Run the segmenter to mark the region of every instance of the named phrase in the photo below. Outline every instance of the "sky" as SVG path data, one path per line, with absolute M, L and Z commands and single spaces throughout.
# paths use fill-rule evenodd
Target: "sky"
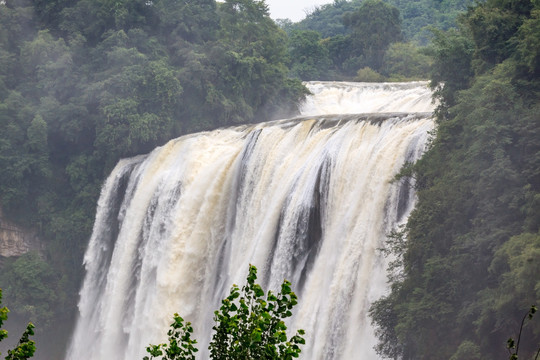
M 313 9 L 315 6 L 333 2 L 333 0 L 266 0 L 267 6 L 268 4 L 270 10 L 270 14 L 273 19 L 284 18 L 288 18 L 294 22 L 300 21 L 305 17 L 306 13 Z

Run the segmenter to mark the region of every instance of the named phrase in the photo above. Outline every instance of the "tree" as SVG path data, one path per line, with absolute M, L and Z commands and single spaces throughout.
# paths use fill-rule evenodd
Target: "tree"
M 402 26 L 404 35 L 407 40 L 424 46 L 428 44 L 432 38 L 430 28 L 434 28 L 445 31 L 456 27 L 456 20 L 462 12 L 466 11 L 468 7 L 475 2 L 472 0 L 442 0 L 438 1 L 428 0 L 416 0 L 412 1 L 406 0 L 388 0 L 388 3 L 399 8 L 403 21 Z
M 337 35 L 330 38 L 326 38 L 321 41 L 324 46 L 328 49 L 329 57 L 335 70 L 341 72 L 344 70 L 343 67 L 344 62 L 349 58 L 351 50 L 351 45 L 352 41 L 350 36 L 341 35 Z
M 174 314 L 174 320 L 168 333 L 170 343 L 166 344 L 150 345 L 146 350 L 151 356 L 145 356 L 142 360 L 148 360 L 153 359 L 159 356 L 163 356 L 162 360 L 195 360 L 195 354 L 198 350 L 194 345 L 198 342 L 190 337 L 194 331 L 189 322 L 184 323 L 184 319 L 177 314 Z
M 355 79 L 355 81 L 364 82 L 382 82 L 385 80 L 384 76 L 380 74 L 372 69 L 368 67 L 364 67 L 364 68 L 358 70 Z
M 333 37 L 339 35 L 345 35 L 350 33 L 350 29 L 343 25 L 343 15 L 348 12 L 356 11 L 361 6 L 361 0 L 354 0 L 350 1 L 346 0 L 334 0 L 333 2 L 315 7 L 310 11 L 302 21 L 294 24 L 289 28 L 292 30 L 313 30 L 319 32 L 323 38 Z
M 303 80 L 310 80 L 321 79 L 329 70 L 330 62 L 328 49 L 322 44 L 319 32 L 308 30 L 294 30 L 289 38 L 289 52 L 291 60 L 291 74 Z
M 431 73 L 431 87 L 435 89 L 435 96 L 440 100 L 439 112 L 444 113 L 451 106 L 455 105 L 456 101 L 455 96 L 457 91 L 465 89 L 469 87 L 473 76 L 472 64 L 474 49 L 474 44 L 470 39 L 454 29 L 446 32 L 438 31 L 434 32 L 433 44 L 430 49 L 430 54 L 434 61 L 434 63 Z
M 394 6 L 387 4 L 380 0 L 365 0 L 358 10 L 352 13 L 349 13 L 344 16 L 344 22 L 348 27 L 352 28 L 352 35 L 353 54 L 358 57 L 363 56 L 363 66 L 368 66 L 377 71 L 381 68 L 385 52 L 391 43 L 402 40 L 401 27 L 401 20 L 399 10 Z
M 219 19 L 216 14 L 217 3 L 212 0 L 201 0 L 197 1 L 181 0 L 160 0 L 152 2 L 157 11 L 160 21 L 160 33 L 165 37 L 169 37 L 171 42 L 175 41 L 177 37 L 179 37 L 190 42 L 200 43 L 215 38 L 216 32 L 219 26 Z
M 535 9 L 531 11 L 531 18 L 525 20 L 519 30 L 519 40 L 517 44 L 517 56 L 522 62 L 531 78 L 535 78 L 538 79 L 540 74 L 540 9 Z
M 494 0 L 481 3 L 469 11 L 465 19 L 467 25 L 476 46 L 476 56 L 483 62 L 482 65 L 491 67 L 495 64 L 500 63 L 510 55 L 514 46 L 510 40 L 516 33 L 526 17 L 529 17 L 531 9 L 533 6 L 533 1 Z
M 231 289 L 229 296 L 222 301 L 222 306 L 215 313 L 214 319 L 217 324 L 212 328 L 215 332 L 209 346 L 211 359 L 222 360 L 247 359 L 283 359 L 288 360 L 298 357 L 301 351 L 300 346 L 305 343 L 303 330 L 298 330 L 294 336 L 287 338 L 285 320 L 292 315 L 291 309 L 297 304 L 297 296 L 292 292 L 290 282 L 285 280 L 281 286 L 281 291 L 275 295 L 269 290 L 266 297 L 262 287 L 255 283 L 257 271 L 255 266 L 250 265 L 246 283 L 241 290 L 235 284 Z M 169 339 L 169 344 L 150 345 L 146 350 L 151 356 L 143 359 L 150 360 L 163 355 L 166 360 L 195 359 L 194 354 L 198 351 L 195 347 L 196 341 L 190 338 L 193 331 L 190 323 L 185 323 L 181 317 L 175 314 L 174 320 L 168 333 Z
M 222 119 L 219 125 L 243 122 L 247 119 L 260 121 L 268 120 L 268 115 L 273 113 L 284 101 L 289 102 L 291 100 L 282 97 L 280 91 L 291 89 L 287 80 L 287 40 L 285 32 L 281 30 L 269 16 L 268 7 L 263 0 L 227 0 L 218 6 L 218 13 L 221 19 L 220 39 L 212 50 L 211 58 L 215 69 L 219 69 L 217 78 L 214 82 L 217 94 L 210 93 L 207 97 L 217 103 L 216 117 Z
M 26 328 L 17 345 L 14 349 L 8 351 L 8 356 L 4 359 L 9 360 L 24 360 L 30 358 L 34 355 L 35 349 L 35 342 L 29 339 L 30 336 L 34 335 L 34 325 L 31 323 L 29 323 Z M 7 320 L 9 311 L 7 307 L 1 307 L 0 308 L 0 341 L 8 337 L 8 332 L 1 328 L 3 322 Z M 0 288 L 0 306 L 1 306 L 2 292 Z
M 65 295 L 61 289 L 62 281 L 61 276 L 36 252 L 30 252 L 23 255 L 13 262 L 9 261 L 3 267 L 0 276 L 0 281 L 4 286 L 5 294 L 5 298 L 11 305 L 15 314 L 30 319 L 30 321 L 41 324 L 42 328 L 46 328 L 53 320 L 53 309 L 63 307 L 65 300 Z
M 390 45 L 384 56 L 383 72 L 387 75 L 393 78 L 398 78 L 399 80 L 410 79 L 427 79 L 431 63 L 431 59 L 412 43 L 403 43 L 397 42 Z
M 509 357 L 510 360 L 517 360 L 518 358 L 521 340 L 522 340 L 523 331 L 526 320 L 531 320 L 537 311 L 537 307 L 534 305 L 530 307 L 530 308 L 526 315 L 522 319 L 517 339 L 509 338 L 507 341 L 507 348 L 510 356 Z M 534 347 L 535 351 L 534 360 L 538 359 L 540 355 L 540 347 Z

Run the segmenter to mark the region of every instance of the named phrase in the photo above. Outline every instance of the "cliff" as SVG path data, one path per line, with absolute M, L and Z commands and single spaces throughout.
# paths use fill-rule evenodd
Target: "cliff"
M 1 208 L 0 209 L 0 257 L 15 257 L 20 256 L 32 250 L 40 250 L 40 241 L 35 230 L 25 228 L 21 227 L 6 219 L 3 215 Z

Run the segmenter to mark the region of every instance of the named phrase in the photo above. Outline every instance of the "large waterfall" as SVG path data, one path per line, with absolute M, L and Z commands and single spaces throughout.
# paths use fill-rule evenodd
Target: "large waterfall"
M 175 311 L 193 324 L 202 359 L 209 357 L 206 348 L 211 336 L 213 312 L 228 293 L 232 284 L 244 284 L 249 264 L 257 266 L 261 286 L 276 290 L 285 278 L 291 281 L 299 299 L 289 330 L 306 329 L 306 344 L 301 351 L 304 359 L 377 359 L 373 347 L 376 342 L 367 313 L 371 302 L 386 292 L 386 261 L 379 250 L 387 233 L 406 218 L 414 202 L 414 195 L 406 183 L 390 182 L 404 163 L 418 158 L 424 150 L 429 131 L 433 128 L 431 95 L 426 83 L 373 84 L 313 82 L 306 84 L 313 94 L 307 99 L 298 118 L 200 133 L 176 139 L 146 155 L 120 161 L 103 186 L 92 235 L 84 259 L 86 275 L 80 294 L 79 317 L 67 356 L 68 360 L 142 360 L 147 344 L 163 342 Z

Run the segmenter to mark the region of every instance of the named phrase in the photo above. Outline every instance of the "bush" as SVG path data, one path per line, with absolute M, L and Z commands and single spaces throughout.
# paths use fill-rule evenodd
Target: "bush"
M 9 360 L 24 360 L 30 358 L 34 355 L 35 349 L 35 342 L 29 339 L 30 336 L 34 335 L 34 325 L 31 323 L 29 323 L 25 331 L 21 337 L 15 349 L 11 350 L 8 350 L 8 356 L 4 359 Z M 8 333 L 5 329 L 1 329 L 3 322 L 7 320 L 8 316 L 9 310 L 5 307 L 0 307 L 0 341 L 8 337 Z M 0 306 L 1 306 L 2 292 L 0 288 Z
M 297 358 L 301 352 L 300 345 L 305 344 L 304 330 L 298 330 L 296 334 L 288 339 L 286 333 L 287 327 L 283 320 L 293 315 L 291 310 L 297 303 L 297 296 L 292 292 L 290 282 L 285 280 L 281 287 L 281 291 L 275 296 L 270 290 L 266 296 L 261 286 L 255 283 L 257 271 L 255 266 L 250 265 L 246 284 L 240 289 L 235 284 L 231 289 L 229 296 L 222 301 L 222 306 L 215 313 L 214 319 L 217 324 L 213 327 L 215 331 L 209 346 L 211 359 L 288 359 Z M 175 314 L 174 320 L 168 333 L 169 339 L 169 344 L 151 345 L 146 350 L 152 357 L 144 357 L 144 360 L 151 360 L 155 357 L 164 355 L 166 360 L 195 359 L 194 354 L 199 350 L 195 347 L 196 341 L 190 338 L 193 331 L 190 323 L 184 323 L 182 318 Z
M 366 82 L 381 82 L 385 81 L 385 77 L 374 70 L 368 67 L 365 67 L 359 70 L 358 71 L 356 77 L 355 76 L 355 81 Z

